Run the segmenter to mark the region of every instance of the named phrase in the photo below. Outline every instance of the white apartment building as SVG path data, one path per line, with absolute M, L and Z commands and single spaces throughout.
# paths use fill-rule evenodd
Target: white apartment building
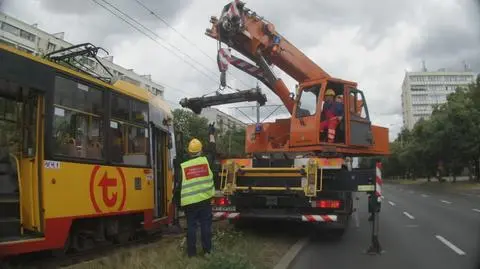
M 465 87 L 475 80 L 476 74 L 470 71 L 456 72 L 452 72 L 441 69 L 437 71 L 411 72 L 406 72 L 405 75 L 402 86 L 402 93 L 401 97 L 402 101 L 403 121 L 404 126 L 408 129 L 411 130 L 419 119 L 423 118 L 427 119 L 432 114 L 433 105 L 445 103 L 448 94 L 452 93 L 459 87 Z
M 209 123 L 213 123 L 214 121 L 218 133 L 224 132 L 227 130 L 237 128 L 245 128 L 246 124 L 230 115 L 219 110 L 215 108 L 208 107 L 208 108 L 203 108 L 200 116 L 203 117 L 207 118 L 207 119 Z
M 74 45 L 64 40 L 64 32 L 51 34 L 39 29 L 36 24 L 31 25 L 0 12 L 0 43 L 8 44 L 26 52 L 39 55 L 43 55 L 53 51 L 69 47 Z M 164 97 L 164 87 L 152 80 L 150 75 L 140 75 L 136 73 L 131 69 L 124 68 L 118 65 L 113 62 L 113 56 L 98 58 L 101 62 L 114 76 L 148 90 L 153 94 Z M 97 72 L 106 73 L 97 62 L 88 60 L 86 64 L 94 68 Z

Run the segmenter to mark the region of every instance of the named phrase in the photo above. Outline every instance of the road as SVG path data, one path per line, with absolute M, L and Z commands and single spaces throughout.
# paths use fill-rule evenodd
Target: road
M 464 268 L 473 269 L 480 252 L 480 248 L 477 247 L 480 228 L 480 195 L 466 193 L 454 194 L 438 191 L 432 191 L 413 185 L 406 185 L 386 184 L 383 189 L 384 198 L 380 218 L 380 232 L 379 237 L 381 245 L 384 251 L 382 255 L 372 256 L 363 253 L 369 245 L 371 227 L 367 219 L 368 218 L 365 194 L 361 195 L 361 204 L 359 216 L 359 228 L 352 222 L 350 228 L 341 240 L 334 240 L 323 235 L 312 236 L 309 242 L 296 257 L 290 268 L 297 269 L 306 269 L 310 268 L 321 269 L 337 268 L 348 269 L 366 268 L 373 269 L 379 268 L 398 269 L 432 268 L 439 269 Z

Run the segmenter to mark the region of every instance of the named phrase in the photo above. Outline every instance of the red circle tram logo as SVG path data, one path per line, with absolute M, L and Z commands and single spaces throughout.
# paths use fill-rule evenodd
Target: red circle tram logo
M 90 179 L 90 198 L 93 206 L 96 212 L 99 213 L 115 211 L 122 211 L 124 208 L 126 200 L 126 182 L 125 177 L 121 168 L 109 168 L 96 165 L 92 171 Z

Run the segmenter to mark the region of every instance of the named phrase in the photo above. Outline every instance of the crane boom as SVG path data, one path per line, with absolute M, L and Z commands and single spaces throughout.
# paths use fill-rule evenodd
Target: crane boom
M 300 83 L 307 81 L 321 79 L 325 79 L 331 76 L 326 72 L 286 39 L 275 31 L 274 25 L 264 20 L 248 9 L 244 7 L 244 3 L 237 0 L 225 6 L 220 19 L 213 17 L 211 19 L 212 27 L 208 29 L 205 34 L 215 39 L 228 45 L 248 58 L 257 64 L 267 76 L 268 85 L 280 98 L 291 114 L 292 112 L 294 103 L 291 97 L 292 95 L 288 88 L 281 79 L 277 78 L 271 69 L 269 65 L 275 65 Z
M 313 152 L 318 155 L 327 154 L 336 154 L 352 156 L 363 156 L 384 155 L 389 153 L 388 129 L 372 124 L 364 93 L 357 87 L 357 83 L 333 77 L 315 63 L 301 51 L 275 30 L 275 26 L 247 8 L 244 3 L 238 0 L 234 0 L 230 3 L 225 5 L 219 18 L 214 16 L 210 18 L 212 26 L 206 30 L 206 35 L 218 41 L 219 48 L 217 61 L 221 75 L 221 85 L 226 86 L 226 72 L 230 64 L 258 79 L 276 94 L 290 113 L 291 117 L 257 125 L 248 125 L 246 131 L 246 153 L 272 152 Z M 275 73 L 273 69 L 274 65 L 298 82 L 294 94 Z M 246 57 L 241 58 L 230 55 L 231 48 Z M 222 44 L 226 44 L 227 48 L 222 48 Z

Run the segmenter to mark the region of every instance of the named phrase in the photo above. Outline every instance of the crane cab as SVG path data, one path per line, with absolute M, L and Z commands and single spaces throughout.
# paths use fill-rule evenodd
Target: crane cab
M 290 122 L 291 126 L 290 147 L 297 147 L 310 146 L 321 144 L 335 144 L 365 147 L 369 147 L 373 145 L 372 128 L 368 110 L 363 92 L 357 88 L 356 83 L 337 79 L 328 79 L 328 80 L 308 82 L 301 85 L 297 90 L 296 100 L 293 114 Z M 334 90 L 335 95 L 330 97 L 325 94 L 328 89 Z

